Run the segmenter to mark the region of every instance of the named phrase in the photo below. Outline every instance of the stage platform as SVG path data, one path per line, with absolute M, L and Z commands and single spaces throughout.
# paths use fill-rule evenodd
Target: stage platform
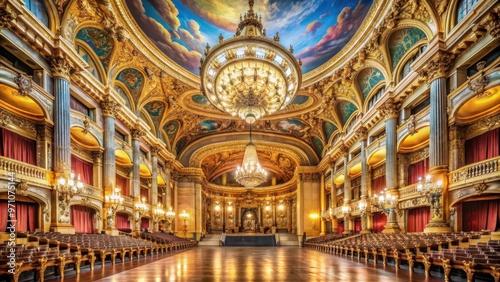
M 224 246 L 276 246 L 276 240 L 275 235 L 271 234 L 251 233 L 236 233 L 232 234 L 227 234 L 222 236 L 222 241 Z

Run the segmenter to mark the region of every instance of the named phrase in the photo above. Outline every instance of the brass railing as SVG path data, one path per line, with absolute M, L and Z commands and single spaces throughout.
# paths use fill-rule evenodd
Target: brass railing
M 500 170 L 500 156 L 497 157 L 462 167 L 454 171 L 449 174 L 449 181 L 451 185 L 464 181 L 471 178 L 493 174 L 498 175 L 498 171 Z
M 39 167 L 1 156 L 0 157 L 0 170 L 2 170 L 15 173 L 17 175 L 21 175 L 47 181 L 47 170 Z

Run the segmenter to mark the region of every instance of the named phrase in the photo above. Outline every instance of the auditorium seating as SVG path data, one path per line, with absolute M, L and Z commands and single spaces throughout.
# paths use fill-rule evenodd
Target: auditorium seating
M 474 281 L 475 273 L 484 273 L 493 276 L 495 282 L 500 281 L 500 240 L 488 240 L 489 231 L 481 232 L 464 232 L 445 234 L 406 233 L 394 234 L 372 234 L 356 235 L 345 238 L 340 238 L 335 235 L 331 235 L 308 240 L 304 243 L 304 247 L 350 258 L 360 260 L 364 258 L 365 262 L 373 261 L 374 265 L 381 261 L 385 268 L 389 259 L 394 263 L 394 267 L 399 268 L 402 261 L 407 265 L 409 271 L 413 272 L 415 263 L 423 264 L 425 276 L 429 276 L 432 267 L 442 269 L 445 281 L 450 281 L 450 273 L 452 269 L 465 272 L 468 281 Z M 482 236 L 486 237 L 483 241 Z
M 113 266 L 118 258 L 123 263 L 128 256 L 129 261 L 135 257 L 139 258 L 175 249 L 181 249 L 198 246 L 195 242 L 169 235 L 161 240 L 148 238 L 138 239 L 131 236 L 112 236 L 104 234 L 61 234 L 57 232 L 46 232 L 42 233 L 18 233 L 17 238 L 24 238 L 25 244 L 15 244 L 16 270 L 11 276 L 11 281 L 17 282 L 22 272 L 34 271 L 34 280 L 44 281 L 45 271 L 48 267 L 55 267 L 56 275 L 64 279 L 64 272 L 67 265 L 71 265 L 78 275 L 82 263 L 87 264 L 92 272 L 97 258 L 100 263 L 101 267 L 105 267 L 105 262 L 110 261 Z M 7 243 L 0 243 L 0 275 L 9 275 L 8 256 L 11 248 Z
M 176 250 L 188 248 L 195 247 L 198 245 L 198 241 L 192 241 L 166 233 L 160 232 L 155 232 L 153 233 L 145 233 L 141 234 L 141 237 L 150 240 L 159 244 L 163 244 L 167 245 L 170 250 Z

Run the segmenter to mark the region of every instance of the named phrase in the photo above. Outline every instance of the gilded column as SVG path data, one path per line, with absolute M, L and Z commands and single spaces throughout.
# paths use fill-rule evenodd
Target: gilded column
M 102 174 L 103 168 L 103 161 L 102 163 L 103 157 L 103 151 L 99 149 L 100 150 L 94 151 L 92 152 L 93 164 L 93 178 L 94 187 L 100 189 L 98 190 L 102 190 L 102 186 L 103 172 Z
M 450 140 L 449 144 L 450 148 L 449 147 L 450 155 L 450 170 L 452 171 L 456 170 L 465 164 L 465 157 L 464 142 L 461 127 L 457 125 L 452 125 L 449 129 L 449 136 Z
M 429 196 L 431 207 L 432 218 L 423 231 L 427 233 L 443 233 L 452 231 L 447 222 L 449 219 L 449 211 L 446 209 L 448 200 L 448 189 L 447 176 L 449 165 L 448 130 L 446 80 L 448 71 L 454 58 L 454 55 L 443 51 L 438 51 L 433 58 L 429 61 L 424 69 L 420 71 L 420 75 L 426 77 L 430 84 L 430 132 L 429 155 L 430 172 L 433 182 L 442 181 L 442 192 L 438 193 L 431 193 Z
M 157 179 L 158 175 L 158 156 L 159 148 L 157 147 L 151 147 L 151 153 L 152 173 L 151 194 L 152 199 L 151 200 L 151 205 L 156 206 L 157 206 L 158 202 L 158 183 Z
M 367 206 L 366 206 L 368 194 L 368 184 L 369 180 L 368 175 L 368 167 L 366 153 L 366 145 L 368 134 L 368 130 L 364 127 L 360 127 L 357 132 L 360 139 L 360 146 L 361 152 L 360 150 L 361 162 L 361 202 L 365 203 L 365 208 L 361 212 L 361 234 L 370 233 L 368 228 L 367 215 Z
M 386 188 L 388 192 L 392 192 L 397 195 L 397 128 L 397 118 L 398 114 L 397 105 L 393 99 L 389 98 L 379 109 L 385 118 L 386 144 Z
M 37 141 L 37 150 L 36 148 L 37 156 L 37 165 L 42 168 L 49 169 L 47 170 L 52 170 L 52 150 L 51 146 L 52 134 L 52 128 L 46 124 L 36 125 L 37 137 L 36 135 Z
M 170 168 L 166 167 L 165 170 L 165 179 L 166 189 L 164 199 L 165 206 L 168 211 L 172 205 L 172 199 L 171 190 L 172 192 L 171 183 L 171 173 Z

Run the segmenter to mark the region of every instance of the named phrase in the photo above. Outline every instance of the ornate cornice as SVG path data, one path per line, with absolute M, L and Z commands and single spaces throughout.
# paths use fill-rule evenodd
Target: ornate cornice
M 104 116 L 116 117 L 119 110 L 120 110 L 121 106 L 117 102 L 113 100 L 109 97 L 107 97 L 100 103 L 101 105 L 101 109 Z
M 398 103 L 395 102 L 393 98 L 389 98 L 378 108 L 379 112 L 384 116 L 385 120 L 393 119 L 398 117 Z
M 436 53 L 432 59 L 428 61 L 427 65 L 419 71 L 419 76 L 426 78 L 430 82 L 438 78 L 442 78 L 447 76 L 447 73 L 450 68 L 455 57 L 455 55 L 451 53 L 441 50 Z
M 135 140 L 141 140 L 139 139 L 145 136 L 145 131 L 138 127 L 134 128 L 133 127 L 130 131 L 132 139 Z
M 17 14 L 13 11 L 7 5 L 3 4 L 4 5 L 0 5 L 0 30 L 3 29 L 7 29 L 11 27 L 11 22 L 15 20 L 17 18 Z

